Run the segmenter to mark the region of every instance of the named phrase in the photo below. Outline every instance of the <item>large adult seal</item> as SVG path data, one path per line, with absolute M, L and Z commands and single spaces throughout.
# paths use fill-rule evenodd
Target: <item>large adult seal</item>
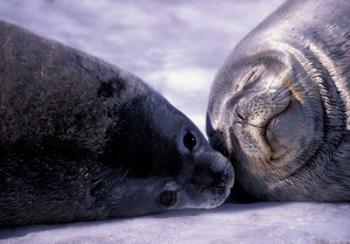
M 276 200 L 297 201 L 350 201 L 350 12 L 350 0 L 294 0 L 285 3 L 250 33 L 236 46 L 219 71 L 212 86 L 208 110 L 207 131 L 212 145 L 226 154 L 235 166 L 237 183 L 232 194 L 240 199 Z
M 196 208 L 212 208 L 222 203 L 228 195 L 233 182 L 233 170 L 229 161 L 210 147 L 203 136 L 190 120 L 166 101 L 163 97 L 136 77 L 93 57 L 55 42 L 44 39 L 13 25 L 0 22 L 0 204 L 0 226 L 52 223 L 143 215 L 157 212 L 167 209 Z

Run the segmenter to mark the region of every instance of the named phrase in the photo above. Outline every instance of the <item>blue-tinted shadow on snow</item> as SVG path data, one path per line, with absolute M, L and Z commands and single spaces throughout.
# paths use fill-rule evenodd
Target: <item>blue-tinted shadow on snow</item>
M 183 218 L 192 216 L 213 215 L 234 214 L 235 212 L 250 211 L 265 208 L 282 207 L 280 206 L 291 204 L 289 203 L 263 202 L 261 203 L 239 204 L 225 204 L 217 208 L 208 210 L 202 209 L 195 209 L 173 210 L 157 214 L 138 217 L 130 218 L 122 218 L 110 220 L 81 222 L 64 224 L 52 225 L 37 225 L 9 228 L 0 229 L 0 240 L 9 239 L 9 238 L 25 236 L 33 233 L 40 232 L 45 232 L 53 230 L 60 230 L 76 228 L 88 228 L 90 227 L 108 225 L 112 223 L 121 223 L 131 221 L 137 221 L 137 219 L 146 218 L 162 219 L 173 218 Z

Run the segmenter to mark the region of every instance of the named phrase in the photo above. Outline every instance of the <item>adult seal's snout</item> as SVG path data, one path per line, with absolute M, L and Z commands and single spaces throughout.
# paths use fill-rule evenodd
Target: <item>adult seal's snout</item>
M 236 169 L 236 182 L 232 196 L 244 200 L 335 201 L 350 201 L 350 49 L 350 1 L 344 0 L 289 0 L 239 42 L 218 72 L 211 90 L 208 109 L 207 131 L 212 145 L 230 158 Z

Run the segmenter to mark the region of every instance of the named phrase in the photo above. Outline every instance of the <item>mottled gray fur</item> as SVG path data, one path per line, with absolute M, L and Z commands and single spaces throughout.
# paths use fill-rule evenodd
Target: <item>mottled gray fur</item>
M 227 155 L 235 166 L 237 180 L 231 197 L 242 199 L 304 201 L 350 201 L 350 0 L 295 0 L 286 2 L 250 33 L 236 46 L 219 71 L 212 87 L 208 110 L 207 131 L 212 145 Z
M 160 95 L 136 77 L 96 58 L 53 41 L 45 39 L 13 25 L 0 21 L 0 226 L 9 226 L 29 224 L 57 223 L 143 215 L 162 211 L 166 209 L 195 208 L 210 208 L 221 204 L 226 198 L 233 183 L 233 169 L 229 162 L 220 154 L 211 148 L 203 136 L 190 120 L 171 105 Z

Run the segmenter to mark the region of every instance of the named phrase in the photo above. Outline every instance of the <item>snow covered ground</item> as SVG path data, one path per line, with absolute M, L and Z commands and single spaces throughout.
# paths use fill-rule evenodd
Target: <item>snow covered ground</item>
M 39 34 L 62 42 L 102 58 L 139 76 L 153 86 L 177 107 L 184 112 L 204 131 L 205 115 L 210 85 L 217 69 L 237 42 L 284 0 L 221 0 L 217 1 L 207 0 L 150 0 L 144 1 L 138 0 L 89 0 L 72 1 L 66 0 L 0 0 L 0 18 L 18 24 Z M 164 243 L 350 243 L 350 204 L 286 203 L 260 203 L 244 205 L 226 205 L 211 211 L 193 210 L 177 211 L 139 218 L 98 222 L 80 223 L 56 226 L 37 226 L 0 230 L 0 243 Z
M 163 244 L 170 243 L 182 244 L 213 243 L 272 243 L 315 243 L 319 244 L 332 243 L 350 243 L 350 205 L 346 204 L 275 203 L 260 203 L 256 204 L 240 205 L 227 204 L 217 209 L 211 210 L 189 210 L 168 212 L 162 214 L 131 219 L 127 219 L 96 222 L 79 223 L 56 226 L 38 226 L 21 228 L 0 231 L 0 243 L 17 244 L 25 244 L 30 243 L 41 244 L 54 243 L 87 244 L 94 243 L 105 244 L 128 243 L 159 243 Z

